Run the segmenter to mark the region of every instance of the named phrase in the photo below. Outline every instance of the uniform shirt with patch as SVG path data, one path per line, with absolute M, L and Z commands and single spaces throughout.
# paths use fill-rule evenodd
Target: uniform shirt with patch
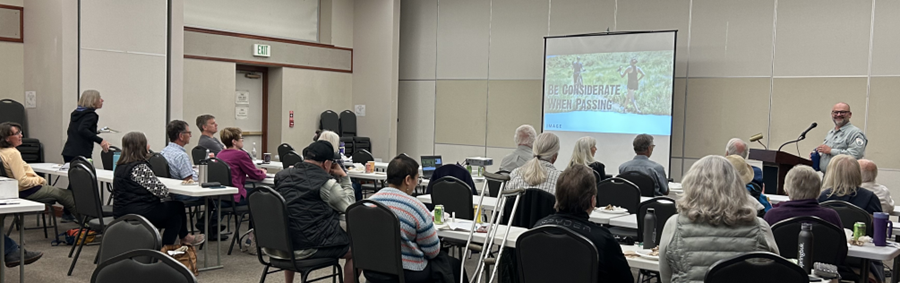
M 830 130 L 824 140 L 824 144 L 832 148 L 831 154 L 821 154 L 820 165 L 821 172 L 825 172 L 830 161 L 835 156 L 841 154 L 846 154 L 852 156 L 857 159 L 863 158 L 867 143 L 867 139 L 864 133 L 849 122 L 838 130 L 832 129 Z

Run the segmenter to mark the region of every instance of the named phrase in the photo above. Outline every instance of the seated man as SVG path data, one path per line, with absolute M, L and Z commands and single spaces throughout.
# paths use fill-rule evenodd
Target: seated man
M 652 154 L 655 147 L 653 136 L 646 134 L 639 134 L 633 141 L 633 148 L 636 154 L 635 158 L 620 165 L 619 168 L 619 174 L 632 171 L 640 172 L 655 180 L 655 196 L 668 195 L 669 191 L 665 170 L 663 166 L 649 159 Z
M 882 185 L 875 182 L 878 174 L 878 168 L 876 164 L 870 160 L 866 159 L 860 159 L 858 162 L 860 166 L 862 181 L 861 187 L 873 192 L 879 199 L 882 207 L 882 211 L 889 214 L 894 211 L 894 202 L 891 197 L 889 189 Z
M 19 197 L 34 201 L 44 201 L 48 200 L 60 202 L 67 210 L 75 212 L 75 203 L 72 191 L 51 186 L 47 183 L 46 179 L 37 175 L 30 166 L 23 159 L 21 154 L 16 147 L 22 144 L 22 133 L 20 124 L 9 122 L 5 122 L 0 125 L 0 159 L 5 170 L 4 174 L 9 178 L 17 180 L 19 193 Z M 76 215 L 75 219 L 82 220 Z
M 208 150 L 216 155 L 225 148 L 223 143 L 216 139 L 215 135 L 218 131 L 217 128 L 217 124 L 214 116 L 207 114 L 197 116 L 196 124 L 201 133 L 198 143 L 198 145 Z
M 340 215 L 345 212 L 347 207 L 355 201 L 349 178 L 340 166 L 333 162 L 336 153 L 330 143 L 325 141 L 316 141 L 303 150 L 304 162 L 297 163 L 294 167 L 279 171 L 275 177 L 275 190 L 279 192 L 285 200 L 289 216 L 289 229 L 294 249 L 294 254 L 297 259 L 332 258 L 342 258 L 347 260 L 344 266 L 344 282 L 356 282 L 350 274 L 354 274 L 349 242 L 349 235 L 340 227 Z M 269 255 L 278 258 L 291 258 L 284 251 L 264 250 Z M 293 282 L 294 271 L 285 270 L 285 282 Z M 340 184 L 333 178 L 340 177 Z
M 745 161 L 748 160 L 749 154 L 749 147 L 742 139 L 738 138 L 733 138 L 729 140 L 726 146 L 726 151 L 725 156 L 734 155 L 738 155 L 744 159 Z M 752 182 L 758 186 L 764 189 L 764 185 L 763 174 L 761 168 L 751 165 L 753 172 L 753 177 Z
M 458 278 L 460 271 L 460 261 L 440 251 L 440 243 L 431 213 L 424 204 L 412 195 L 418 184 L 419 177 L 418 172 L 419 165 L 414 159 L 402 154 L 390 161 L 387 170 L 387 177 L 388 187 L 382 189 L 368 199 L 386 205 L 400 219 L 402 263 L 406 282 L 435 282 L 432 278 L 452 278 L 451 282 L 460 282 Z M 366 272 L 367 279 L 372 282 L 390 281 L 385 275 L 372 272 Z
M 511 172 L 515 169 L 522 166 L 528 161 L 532 159 L 532 147 L 537 135 L 535 129 L 530 125 L 521 125 L 516 130 L 514 139 L 517 146 L 516 150 L 503 158 L 500 166 L 500 170 Z
M 6 267 L 14 267 L 19 266 L 22 262 L 21 254 L 19 250 L 21 247 L 13 240 L 9 237 L 3 234 L 5 248 L 4 252 L 5 252 L 4 258 Z M 43 256 L 43 252 L 38 252 L 25 250 L 24 253 L 25 254 L 24 263 L 26 265 L 30 264 L 38 260 Z

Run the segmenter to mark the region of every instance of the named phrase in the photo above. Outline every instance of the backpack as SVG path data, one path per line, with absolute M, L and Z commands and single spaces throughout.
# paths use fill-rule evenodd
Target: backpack
M 80 229 L 78 228 L 74 228 L 66 231 L 60 234 L 64 239 L 58 242 L 54 241 L 50 244 L 54 245 L 58 245 L 64 242 L 66 245 L 81 244 L 82 241 L 85 241 L 85 244 L 94 242 L 98 232 L 85 228 L 77 242 L 76 241 L 76 236 Z

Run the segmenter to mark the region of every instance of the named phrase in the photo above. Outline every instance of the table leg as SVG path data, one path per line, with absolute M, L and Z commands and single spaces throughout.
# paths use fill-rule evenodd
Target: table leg
M 19 222 L 19 228 L 20 226 L 19 233 L 20 239 L 19 243 L 20 261 L 20 266 L 19 264 L 20 272 L 20 283 L 25 282 L 24 279 L 25 254 L 25 249 L 23 245 L 24 241 L 24 213 L 20 213 L 18 218 Z
M 870 262 L 868 259 L 862 258 L 862 265 L 860 268 L 860 277 L 858 281 L 856 282 L 861 283 L 866 283 L 868 282 L 868 278 Z
M 209 231 L 209 227 L 211 226 L 209 215 L 211 207 L 209 207 L 210 202 L 208 197 L 206 197 L 205 200 L 206 205 L 207 205 L 206 209 L 206 213 L 201 216 L 206 217 L 208 219 L 204 220 L 205 226 L 205 235 L 207 238 L 207 240 L 205 244 L 207 246 L 203 249 L 204 251 L 204 262 L 202 270 L 207 270 L 205 269 L 209 268 L 208 263 L 208 247 L 210 243 L 209 237 L 210 237 Z
M 5 267 L 4 269 L 5 263 L 5 241 L 0 247 L 0 283 L 5 282 Z M 0 216 L 0 227 L 4 227 L 5 225 L 5 215 L 1 215 L 3 216 Z
M 216 264 L 218 267 L 222 267 L 221 260 L 221 250 L 220 248 L 222 240 L 221 238 L 221 231 L 219 231 L 220 234 L 216 235 L 219 240 L 216 245 L 216 250 L 217 248 L 216 255 L 217 255 Z M 221 195 L 218 195 L 216 199 L 217 199 L 217 205 L 216 203 L 217 211 L 217 224 L 218 226 L 218 221 L 221 221 L 221 214 L 222 210 L 221 203 Z M 236 230 L 240 227 L 235 227 Z
M 208 218 L 205 223 L 205 234 L 207 238 L 206 246 L 207 248 L 204 248 L 204 261 L 203 268 L 199 268 L 198 271 L 202 271 L 218 269 L 223 268 L 223 265 L 221 263 L 221 251 L 220 246 L 222 240 L 216 241 L 216 253 L 217 257 L 215 266 L 208 266 L 209 260 L 208 249 L 210 243 L 210 239 L 209 228 L 211 226 L 211 222 Z M 215 206 L 217 210 L 217 215 L 218 219 L 221 219 L 221 201 L 220 196 L 216 196 L 217 200 Z M 210 207 L 207 207 L 206 217 L 209 217 Z M 206 197 L 208 205 L 210 203 L 209 198 L 211 197 Z M 215 224 L 218 225 L 218 222 Z M 215 235 L 218 237 L 219 235 Z

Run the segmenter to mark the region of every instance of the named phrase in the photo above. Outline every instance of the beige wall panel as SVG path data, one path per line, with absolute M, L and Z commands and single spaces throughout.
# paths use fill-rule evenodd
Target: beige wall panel
M 353 0 L 332 0 L 332 9 L 333 13 L 332 22 L 332 44 L 339 47 L 353 48 L 353 21 L 354 9 Z
M 24 104 L 24 43 L 0 42 L 0 74 L 4 74 L 0 78 L 0 99 L 12 99 Z
M 691 40 L 690 77 L 753 76 L 770 76 L 772 72 L 772 31 L 774 8 L 774 0 L 758 1 L 724 0 L 698 0 L 693 2 L 693 9 L 691 27 Z
M 851 104 L 851 109 L 855 114 L 850 121 L 862 130 L 865 126 L 866 94 L 866 78 L 807 78 L 779 79 L 775 78 L 772 97 L 770 133 L 767 138 L 770 149 L 775 149 L 783 143 L 794 139 L 813 122 L 818 122 L 818 127 L 807 134 L 807 139 L 799 143 L 800 156 L 808 158 L 808 154 L 815 147 L 821 144 L 828 131 L 834 127 L 830 113 L 833 106 L 838 102 L 845 102 Z M 796 145 L 785 146 L 784 151 L 797 154 Z
M 351 51 L 338 49 L 309 46 L 270 41 L 259 40 L 187 31 L 184 34 L 184 54 L 209 57 L 253 61 L 268 62 L 282 64 L 299 65 L 344 70 L 350 70 L 352 64 Z M 265 58 L 252 56 L 252 44 L 266 44 L 271 46 L 271 57 Z
M 437 40 L 437 68 L 436 75 L 438 79 L 486 79 L 488 75 L 488 55 L 490 38 L 490 20 L 491 14 L 490 1 L 476 0 L 441 1 L 438 13 Z
M 525 80 L 499 81 L 491 80 L 489 84 L 487 120 L 487 146 L 513 148 L 517 146 L 512 138 L 516 128 L 523 124 L 530 124 L 540 131 L 541 126 L 542 100 L 542 80 Z
M 620 31 L 647 30 L 678 30 L 676 46 L 676 68 L 675 75 L 678 77 L 685 77 L 687 66 L 687 54 L 690 5 L 690 0 L 671 0 L 667 1 L 645 0 L 630 0 L 628 1 L 618 1 L 617 16 L 616 14 L 617 24 L 613 30 Z
M 614 29 L 616 2 L 615 0 L 552 0 L 551 3 L 549 21 L 549 35 L 568 35 L 575 34 L 594 33 Z
M 449 144 L 435 144 L 435 149 L 434 154 L 442 156 L 443 162 L 444 165 L 457 163 L 464 164 L 467 157 L 479 157 L 485 155 L 485 146 L 472 146 Z
M 548 21 L 548 10 L 549 4 L 548 0 L 493 0 L 492 5 L 491 39 L 490 46 L 490 62 L 489 75 L 490 79 L 542 79 L 543 65 L 543 36 L 547 35 Z
M 24 0 L 0 0 L 0 4 L 16 6 L 22 7 L 23 5 Z
M 96 49 L 140 52 L 156 54 L 166 54 L 167 26 L 167 13 L 166 1 L 120 0 L 94 0 L 92 1 L 81 1 L 81 49 Z
M 683 162 L 682 158 L 673 158 L 675 157 L 671 158 L 671 165 L 669 175 L 670 178 L 672 178 L 674 182 L 681 182 L 682 176 L 683 178 L 682 163 Z
M 401 3 L 400 49 L 400 59 L 399 76 L 400 80 L 409 79 L 435 79 L 437 16 L 437 0 L 408 0 Z
M 268 90 L 269 106 L 267 116 L 268 116 L 267 141 L 267 148 L 269 152 L 274 153 L 272 158 L 277 158 L 277 146 L 282 143 L 282 133 L 288 125 L 288 116 L 283 116 L 282 102 L 284 97 L 283 90 L 283 68 L 269 68 L 269 86 Z M 299 144 L 294 145 L 299 147 Z
M 17 9 L 4 8 L 0 8 L 0 37 L 11 38 L 15 38 L 17 39 L 22 38 L 22 27 L 21 25 L 23 12 Z
M 796 1 L 778 1 L 777 34 L 775 48 L 775 76 L 834 76 L 863 75 L 867 73 L 872 1 L 810 0 L 800 0 Z
M 896 200 L 898 195 L 900 195 L 900 170 L 894 169 L 886 169 L 879 166 L 879 172 L 876 181 L 881 184 L 888 188 L 891 194 L 892 198 Z
M 188 150 L 196 146 L 200 135 L 199 130 L 195 124 L 197 115 L 210 114 L 216 117 L 216 121 L 220 130 L 235 125 L 234 102 L 236 67 L 234 63 L 202 60 L 184 59 L 184 92 L 183 101 L 184 109 L 183 120 L 187 122 L 194 133 L 194 137 L 188 146 Z
M 875 1 L 875 16 L 872 55 L 872 75 L 900 75 L 900 56 L 897 55 L 897 50 L 900 50 L 900 16 L 900 1 Z
M 673 120 L 671 141 L 672 149 L 670 155 L 674 157 L 682 157 L 683 155 L 684 130 L 685 100 L 685 87 L 686 79 L 674 79 L 673 98 Z
M 748 142 L 749 137 L 760 132 L 765 133 L 768 125 L 770 78 L 710 78 L 708 79 L 690 79 L 688 83 L 688 103 L 685 112 L 686 117 L 685 128 L 685 149 L 684 156 L 690 158 L 698 158 L 708 155 L 719 155 L 724 154 L 724 149 L 728 140 L 736 137 Z M 757 143 L 752 143 L 750 148 L 763 148 Z
M 291 144 L 297 150 L 301 150 L 311 143 L 311 138 L 319 124 L 319 115 L 328 108 L 337 112 L 352 108 L 352 81 L 351 74 L 288 68 L 282 68 L 282 106 L 279 117 L 286 120 L 289 115 L 289 111 L 294 111 L 295 126 L 291 129 L 286 121 L 282 124 L 281 141 Z M 279 109 L 269 109 L 270 113 Z M 274 152 L 274 148 L 269 150 Z
M 897 112 L 897 106 L 900 105 L 900 95 L 897 94 L 900 89 L 900 77 L 877 77 L 871 79 L 871 89 L 866 134 L 869 142 L 865 154 L 866 157 L 876 162 L 879 167 L 884 168 L 900 168 L 900 152 L 897 151 L 892 141 L 900 140 L 900 134 L 897 130 L 897 125 L 900 124 L 900 113 Z M 861 117 L 857 116 L 858 121 Z
M 423 155 L 429 155 L 434 152 L 435 106 L 435 81 L 399 81 L 398 106 L 398 134 L 397 138 L 398 148 L 398 153 L 406 153 L 414 158 Z
M 504 157 L 512 153 L 516 149 L 512 148 L 508 148 L 486 147 L 486 157 L 493 158 L 493 165 L 486 167 L 486 172 L 496 172 L 500 170 L 500 166 Z
M 436 81 L 435 113 L 435 143 L 485 146 L 487 89 L 487 81 Z
M 319 13 L 318 30 L 318 42 L 325 44 L 331 44 L 332 39 L 331 39 L 333 32 L 332 33 L 333 11 L 332 0 L 319 0 L 319 8 L 318 15 Z

